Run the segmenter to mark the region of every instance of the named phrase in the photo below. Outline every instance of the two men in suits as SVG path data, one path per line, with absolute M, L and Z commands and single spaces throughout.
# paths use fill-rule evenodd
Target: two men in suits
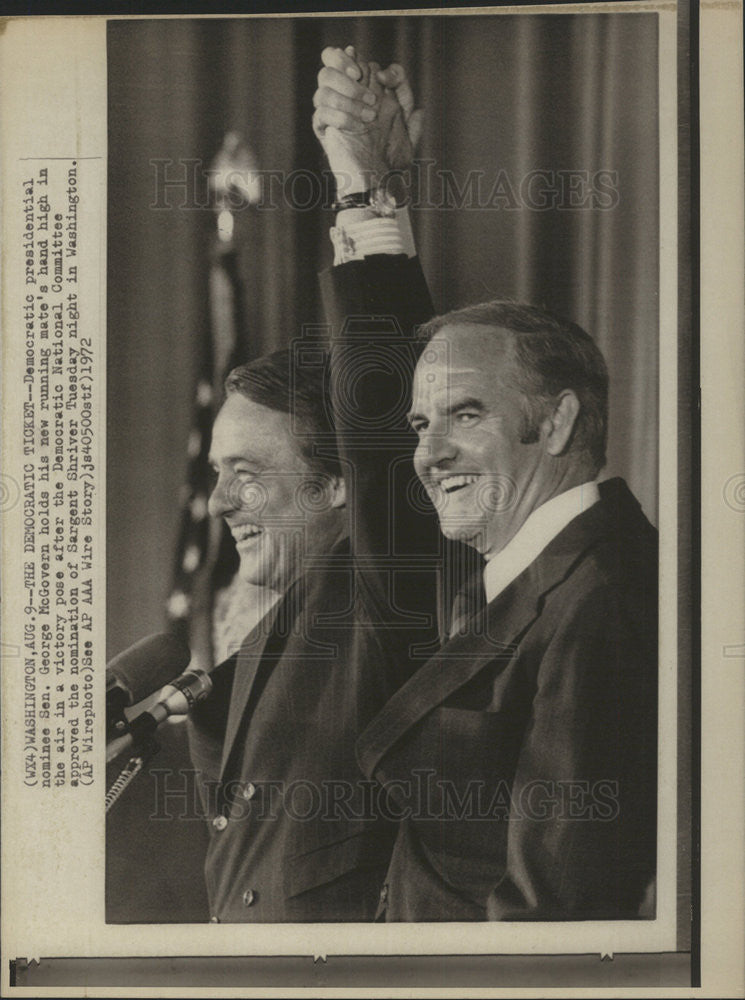
M 434 313 L 405 221 L 375 185 L 375 175 L 411 156 L 412 103 L 398 69 L 361 65 L 350 51 L 328 50 L 316 95 L 315 127 L 339 181 L 334 267 L 323 278 L 324 299 L 334 336 L 328 366 L 317 344 L 304 342 L 233 372 L 214 430 L 211 456 L 218 477 L 210 508 L 233 530 L 245 578 L 276 590 L 279 600 L 237 653 L 213 672 L 214 695 L 193 712 L 190 737 L 212 828 L 206 870 L 213 919 L 230 921 L 596 919 L 650 915 L 655 866 L 656 764 L 656 535 L 622 481 L 596 482 L 604 461 L 608 380 L 602 358 L 587 333 L 532 307 L 493 302 L 441 316 L 412 336 Z M 444 549 L 474 553 L 475 567 L 459 611 L 441 615 L 441 648 L 436 638 L 433 570 Z M 416 494 L 411 457 L 431 505 Z M 435 509 L 446 543 L 431 532 Z
M 653 915 L 656 848 L 657 701 L 657 563 L 656 533 L 622 480 L 596 481 L 605 461 L 608 379 L 601 353 L 582 329 L 530 306 L 495 301 L 460 310 L 430 321 L 421 332 L 424 348 L 415 369 L 409 420 L 418 438 L 413 464 L 435 507 L 444 536 L 471 547 L 484 558 L 468 589 L 484 591 L 484 608 L 471 607 L 438 652 L 403 684 L 361 734 L 355 747 L 363 772 L 389 789 L 401 819 L 377 917 L 392 920 L 526 920 L 619 919 Z M 329 312 L 336 329 L 381 291 L 375 283 L 383 252 L 394 268 L 415 282 L 419 264 L 404 251 L 411 234 L 374 185 L 396 162 L 411 105 L 409 94 L 398 107 L 392 85 L 401 81 L 398 72 L 358 63 L 352 50 L 325 50 L 313 123 L 346 198 L 340 202 L 334 241 L 340 266 L 333 269 Z M 386 311 L 396 315 L 407 302 L 390 283 Z

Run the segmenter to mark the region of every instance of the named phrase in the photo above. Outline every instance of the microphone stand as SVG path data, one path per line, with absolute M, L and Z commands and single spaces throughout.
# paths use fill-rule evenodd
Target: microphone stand
M 130 758 L 106 794 L 105 803 L 105 813 L 109 812 L 114 805 L 137 776 L 161 748 L 152 734 L 145 734 L 135 747 L 136 751 Z
M 106 795 L 106 813 L 110 809 L 153 756 L 161 749 L 154 735 L 158 726 L 170 716 L 187 714 L 196 703 L 207 697 L 212 688 L 212 682 L 204 671 L 196 669 L 184 673 L 161 690 L 161 700 L 130 721 L 119 719 L 112 728 L 120 731 L 124 728 L 124 732 L 107 745 L 107 764 L 126 750 L 131 751 L 128 762 Z

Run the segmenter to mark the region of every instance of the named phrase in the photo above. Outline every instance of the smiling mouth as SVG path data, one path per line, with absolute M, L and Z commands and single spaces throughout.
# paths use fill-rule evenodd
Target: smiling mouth
M 463 474 L 448 476 L 439 480 L 436 484 L 438 488 L 448 495 L 452 494 L 474 483 L 479 479 L 479 475 L 469 474 Z
M 234 526 L 230 529 L 236 543 L 237 544 L 256 538 L 263 533 L 263 529 L 258 526 L 251 524 L 242 524 Z

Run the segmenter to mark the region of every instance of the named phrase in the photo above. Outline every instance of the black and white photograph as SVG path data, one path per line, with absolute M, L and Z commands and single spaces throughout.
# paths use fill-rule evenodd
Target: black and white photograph
M 274 8 L 7 18 L 2 36 L 4 464 L 0 489 L 3 518 L 3 989 L 197 990 L 342 989 L 673 989 L 727 995 L 742 878 L 735 870 L 741 803 L 742 700 L 740 606 L 743 473 L 731 411 L 741 397 L 742 245 L 742 122 L 727 154 L 717 145 L 742 105 L 728 96 L 737 68 L 732 29 L 742 5 L 643 0 L 541 4 L 516 0 L 501 7 L 289 12 Z
M 115 686 L 149 694 L 187 669 L 191 710 L 182 707 L 153 737 L 162 750 L 109 808 L 106 914 L 111 921 L 315 922 L 651 920 L 657 916 L 660 293 L 659 27 L 657 13 L 521 13 L 480 16 L 126 21 L 108 27 L 108 640 Z

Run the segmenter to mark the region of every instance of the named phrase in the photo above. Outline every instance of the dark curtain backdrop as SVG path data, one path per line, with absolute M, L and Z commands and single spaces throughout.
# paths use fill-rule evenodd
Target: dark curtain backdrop
M 439 311 L 500 295 L 533 301 L 576 320 L 595 336 L 609 363 L 612 387 L 608 474 L 623 474 L 653 522 L 657 517 L 658 296 L 658 237 L 657 20 L 652 12 L 462 16 L 126 21 L 109 23 L 108 414 L 108 641 L 111 655 L 162 625 L 176 539 L 179 489 L 183 481 L 193 388 L 200 362 L 201 335 L 208 321 L 208 246 L 215 224 L 211 208 L 177 207 L 184 196 L 171 187 L 165 194 L 171 208 L 156 208 L 154 159 L 171 161 L 169 179 L 185 175 L 182 161 L 199 160 L 206 169 L 229 129 L 243 133 L 264 172 L 322 171 L 324 165 L 310 126 L 311 101 L 323 46 L 353 44 L 383 65 L 394 59 L 406 65 L 427 124 L 418 157 L 432 165 L 422 170 L 413 222 L 423 263 Z M 239 213 L 245 326 L 240 335 L 246 359 L 287 344 L 304 323 L 321 321 L 315 272 L 330 263 L 329 212 L 316 205 L 300 212 L 278 192 L 275 207 Z M 158 891 L 156 879 L 143 906 L 150 919 L 182 919 L 198 911 L 198 889 Z M 582 207 L 582 177 L 592 178 L 600 171 L 614 171 L 610 209 Z M 546 171 L 544 188 L 560 192 L 542 211 L 521 196 L 521 179 L 534 170 Z M 578 192 L 561 191 L 562 173 L 574 177 Z M 502 197 L 485 207 L 500 176 Z M 298 181 L 296 197 L 308 198 L 308 184 Z M 201 877 L 198 863 L 189 873 L 190 885 Z

